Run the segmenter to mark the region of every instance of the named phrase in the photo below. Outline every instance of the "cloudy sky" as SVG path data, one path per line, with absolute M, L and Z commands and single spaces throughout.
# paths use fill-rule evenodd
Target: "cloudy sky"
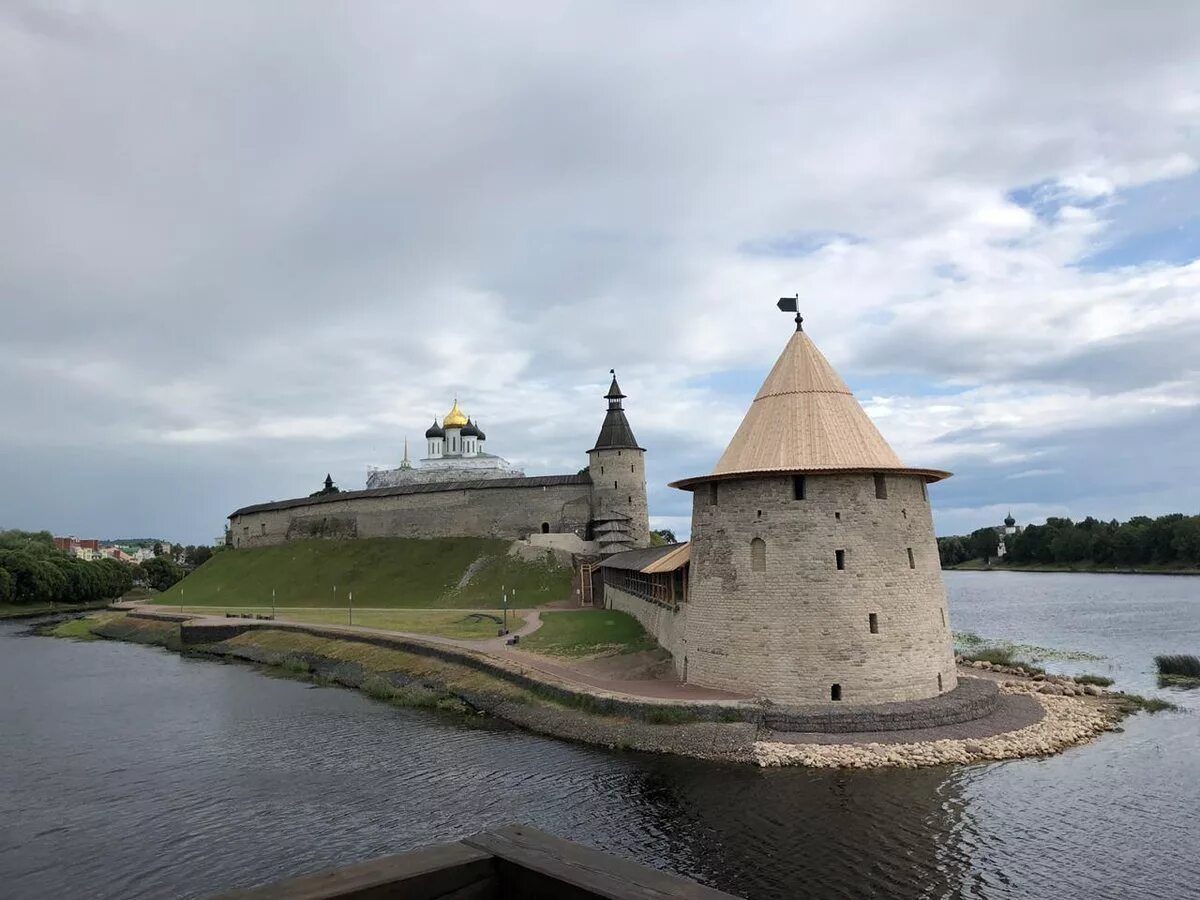
M 362 488 L 368 464 L 391 464 L 457 396 L 488 432 L 490 448 L 536 474 L 577 471 L 601 423 L 608 368 L 618 369 L 632 425 L 648 453 L 652 521 L 686 532 L 688 497 L 664 483 L 710 470 L 791 330 L 774 300 L 798 291 L 809 331 L 907 463 L 957 472 L 932 490 L 939 534 L 997 523 L 1009 508 L 1024 522 L 1055 515 L 1120 517 L 1200 509 L 1200 6 L 1186 3 L 751 3 L 174 3 L 0 2 L 0 6 L 0 388 L 0 524 L 88 536 L 163 536 L 189 543 L 214 539 L 234 507 L 314 491 L 328 470 L 343 488 Z

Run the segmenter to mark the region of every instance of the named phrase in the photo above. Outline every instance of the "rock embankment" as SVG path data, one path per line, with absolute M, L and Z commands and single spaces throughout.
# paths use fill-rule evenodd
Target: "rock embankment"
M 949 764 L 961 764 L 1048 755 L 1087 741 L 1114 726 L 1120 715 L 1110 707 L 1063 694 L 1061 685 L 1058 694 L 1041 691 L 1041 682 L 1006 682 L 1000 687 L 1005 693 L 1029 693 L 1044 707 L 1044 715 L 1037 723 L 1018 730 L 980 739 L 946 740 L 892 744 L 882 743 L 808 744 L 759 742 L 754 745 L 754 760 L 761 766 L 801 765 L 820 768 L 860 768 L 893 767 L 912 768 Z

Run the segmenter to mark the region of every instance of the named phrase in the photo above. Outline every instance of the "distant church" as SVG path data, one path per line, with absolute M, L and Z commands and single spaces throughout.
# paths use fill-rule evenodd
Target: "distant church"
M 485 451 L 486 436 L 480 427 L 461 411 L 456 397 L 452 408 L 439 425 L 436 419 L 426 432 L 427 456 L 413 465 L 409 458 L 407 440 L 404 446 L 404 456 L 398 468 L 391 469 L 369 468 L 366 483 L 368 490 L 408 484 L 522 477 L 525 473 L 508 461 Z

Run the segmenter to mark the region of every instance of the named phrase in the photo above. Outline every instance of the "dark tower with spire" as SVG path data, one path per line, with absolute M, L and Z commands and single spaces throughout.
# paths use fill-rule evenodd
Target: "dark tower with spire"
M 645 467 L 645 450 L 639 446 L 624 411 L 623 402 L 626 396 L 619 387 L 614 370 L 610 370 L 611 384 L 605 396 L 608 406 L 602 426 L 593 448 L 589 452 L 589 471 L 593 484 L 593 533 L 604 554 L 649 545 L 649 530 Z

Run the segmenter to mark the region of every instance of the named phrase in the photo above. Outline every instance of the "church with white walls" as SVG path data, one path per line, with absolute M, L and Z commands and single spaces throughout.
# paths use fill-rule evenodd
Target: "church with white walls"
M 414 462 L 410 460 L 407 441 L 405 441 L 404 456 L 399 466 L 391 469 L 372 467 L 368 469 L 366 487 L 370 489 L 425 483 L 468 481 L 522 477 L 525 473 L 506 460 L 486 451 L 486 436 L 477 423 L 472 421 L 460 408 L 456 397 L 450 412 L 439 422 L 435 419 L 431 427 L 425 432 L 426 456 Z

